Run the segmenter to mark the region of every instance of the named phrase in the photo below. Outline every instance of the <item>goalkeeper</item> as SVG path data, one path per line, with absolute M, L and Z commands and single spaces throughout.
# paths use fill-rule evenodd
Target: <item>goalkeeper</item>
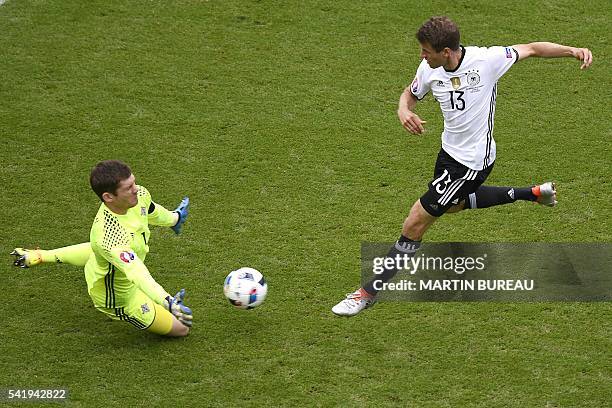
M 167 293 L 151 276 L 144 262 L 147 253 L 150 234 L 149 225 L 169 226 L 178 234 L 187 216 L 189 201 L 186 197 L 173 213 L 153 202 L 147 189 L 135 184 L 135 178 L 130 169 L 124 162 L 108 159 L 97 164 L 91 172 L 90 183 L 93 190 L 102 201 L 91 230 L 89 242 L 48 251 L 17 248 L 11 253 L 17 257 L 14 264 L 21 267 L 33 266 L 43 262 L 58 262 L 84 266 L 89 295 L 98 310 L 115 320 L 125 321 L 140 329 L 167 336 L 187 336 L 192 323 L 192 311 L 183 304 L 184 288 L 174 297 Z

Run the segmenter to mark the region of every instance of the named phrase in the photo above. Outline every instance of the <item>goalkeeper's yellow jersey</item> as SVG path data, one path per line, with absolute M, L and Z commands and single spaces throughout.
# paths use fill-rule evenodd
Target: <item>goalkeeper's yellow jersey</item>
M 174 217 L 172 213 L 158 204 L 153 203 L 151 196 L 146 188 L 138 185 L 138 204 L 130 209 L 123 215 L 113 213 L 103 202 L 100 207 L 93 223 L 90 235 L 91 248 L 93 252 L 85 266 L 85 275 L 88 287 L 88 291 L 93 300 L 96 307 L 117 308 L 127 305 L 128 300 L 138 288 L 157 303 L 162 304 L 168 293 L 153 279 L 144 263 L 146 256 L 149 251 L 148 245 L 150 236 L 149 223 L 153 225 L 172 226 L 174 222 Z

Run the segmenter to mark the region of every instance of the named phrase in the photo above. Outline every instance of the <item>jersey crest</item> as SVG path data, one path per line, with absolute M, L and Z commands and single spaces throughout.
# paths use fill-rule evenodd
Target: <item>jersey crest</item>
M 468 85 L 473 86 L 477 85 L 480 81 L 480 76 L 475 72 L 469 72 L 467 75 L 467 81 Z

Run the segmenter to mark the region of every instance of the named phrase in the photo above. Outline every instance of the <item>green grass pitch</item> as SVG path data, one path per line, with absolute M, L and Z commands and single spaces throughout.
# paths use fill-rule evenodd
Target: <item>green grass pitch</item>
M 68 387 L 71 393 L 67 406 L 214 406 L 604 407 L 612 400 L 612 309 L 609 303 L 382 303 L 353 319 L 335 318 L 329 309 L 359 283 L 360 242 L 396 240 L 404 217 L 429 180 L 440 141 L 442 118 L 430 95 L 416 110 L 428 122 L 426 135 L 417 137 L 404 132 L 396 117 L 398 96 L 412 79 L 420 58 L 414 32 L 429 16 L 447 14 L 458 22 L 465 45 L 507 45 L 543 40 L 590 48 L 595 56 L 592 68 L 581 72 L 577 60 L 529 60 L 517 64 L 500 80 L 495 129 L 499 157 L 488 184 L 524 186 L 554 178 L 558 182 L 560 205 L 553 210 L 523 203 L 443 217 L 425 237 L 429 242 L 611 242 L 610 168 L 611 5 L 609 1 L 251 1 L 143 1 L 9 0 L 0 6 L 0 181 L 0 251 L 5 254 L 0 270 L 0 288 L 3 295 L 0 334 L 0 388 Z M 146 261 L 154 276 L 170 292 L 185 286 L 196 321 L 190 337 L 167 341 L 106 319 L 92 307 L 80 268 L 52 264 L 23 271 L 11 267 L 8 254 L 14 246 L 56 247 L 86 241 L 99 202 L 88 186 L 88 171 L 97 161 L 109 158 L 126 160 L 157 202 L 173 208 L 185 194 L 192 198 L 192 212 L 181 237 L 163 229 L 152 229 L 152 251 Z M 270 296 L 260 308 L 248 312 L 233 310 L 221 294 L 224 275 L 239 266 L 255 266 L 267 276 Z

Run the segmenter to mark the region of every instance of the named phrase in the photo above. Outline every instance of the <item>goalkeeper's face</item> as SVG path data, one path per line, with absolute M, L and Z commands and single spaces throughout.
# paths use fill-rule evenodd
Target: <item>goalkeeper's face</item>
M 129 178 L 120 181 L 115 194 L 112 194 L 113 204 L 117 207 L 126 210 L 135 206 L 138 204 L 138 190 L 137 186 L 135 182 L 135 177 L 132 173 Z

